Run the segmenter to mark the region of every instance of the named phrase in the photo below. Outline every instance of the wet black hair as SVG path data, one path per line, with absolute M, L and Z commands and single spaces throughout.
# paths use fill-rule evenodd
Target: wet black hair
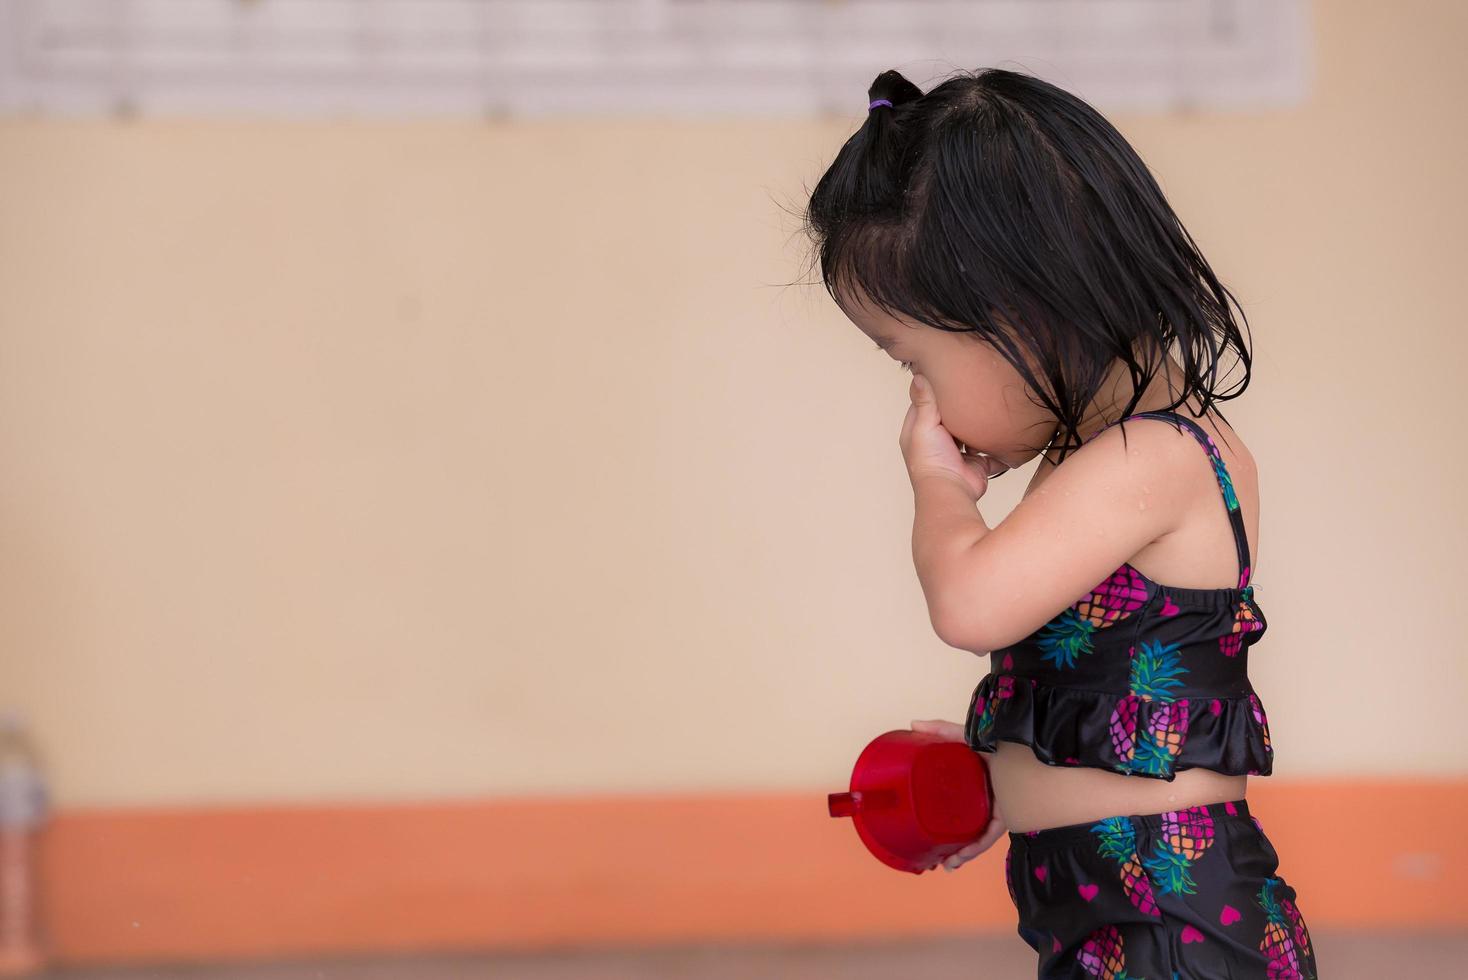
M 1080 98 L 1028 73 L 992 68 L 955 74 L 925 93 L 895 69 L 877 75 L 868 98 L 892 103 L 873 107 L 818 181 L 802 216 L 826 290 L 841 305 L 861 302 L 854 286 L 880 309 L 938 329 L 973 333 L 999 350 L 1058 422 L 1059 461 L 1080 442 L 1077 426 L 1115 359 L 1128 366 L 1134 391 L 1122 415 L 1129 415 L 1175 344 L 1184 379 L 1174 410 L 1196 394 L 1203 414 L 1248 388 L 1251 352 L 1228 307 L 1233 295 L 1217 279 L 1138 154 L 1100 113 Z M 1221 389 L 1220 363 L 1231 348 L 1244 366 L 1243 379 L 1235 389 Z

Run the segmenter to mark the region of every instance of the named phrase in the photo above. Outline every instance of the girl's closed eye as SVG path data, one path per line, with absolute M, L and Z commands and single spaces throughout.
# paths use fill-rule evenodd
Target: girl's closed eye
M 899 363 L 900 369 L 906 372 L 911 373 L 913 362 L 900 361 Z M 879 344 L 874 348 L 880 351 L 886 351 L 885 347 Z

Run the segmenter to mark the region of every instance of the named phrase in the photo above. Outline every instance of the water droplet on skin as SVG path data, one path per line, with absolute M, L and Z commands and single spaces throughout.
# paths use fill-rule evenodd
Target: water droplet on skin
M 1139 501 L 1138 506 L 1139 511 L 1147 509 L 1148 505 L 1146 501 Z

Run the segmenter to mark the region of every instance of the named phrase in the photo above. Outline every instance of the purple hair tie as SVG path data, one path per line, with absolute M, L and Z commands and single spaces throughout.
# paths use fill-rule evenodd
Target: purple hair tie
M 893 106 L 892 102 L 886 99 L 879 99 L 869 102 L 869 112 L 871 110 L 879 105 L 885 105 L 889 107 Z

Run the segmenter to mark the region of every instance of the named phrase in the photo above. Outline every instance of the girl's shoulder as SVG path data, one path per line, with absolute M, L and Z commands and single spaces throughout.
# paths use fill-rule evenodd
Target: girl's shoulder
M 1129 418 L 1122 424 L 1113 424 L 1107 429 L 1097 433 L 1086 445 L 1071 449 L 1066 458 L 1070 459 L 1093 443 L 1101 447 L 1122 444 L 1124 432 L 1128 446 L 1139 434 L 1155 446 L 1164 447 L 1181 445 L 1175 457 L 1184 467 L 1194 466 L 1189 460 L 1198 455 L 1198 439 L 1173 418 L 1143 417 Z M 1216 452 L 1229 472 L 1252 480 L 1258 474 L 1255 459 L 1242 438 L 1228 425 L 1211 412 L 1199 417 L 1179 409 L 1179 414 L 1197 425 L 1209 439 L 1208 454 Z M 1040 453 L 1038 464 L 1023 494 L 1027 497 L 1042 485 L 1063 463 L 1055 463 L 1047 453 Z M 1178 435 L 1187 441 L 1185 445 L 1176 442 Z
M 1043 456 L 1023 496 L 1030 496 L 1074 457 L 1087 453 L 1089 473 L 1086 482 L 1104 492 L 1111 486 L 1137 482 L 1137 471 L 1127 471 L 1141 461 L 1146 473 L 1140 480 L 1151 485 L 1149 499 L 1175 513 L 1175 522 L 1167 531 L 1130 558 L 1153 580 L 1194 588 L 1222 587 L 1241 573 L 1227 557 L 1237 550 L 1238 564 L 1252 568 L 1257 558 L 1258 513 L 1258 480 L 1255 459 L 1242 438 L 1228 425 L 1210 412 L 1203 416 L 1183 415 L 1197 426 L 1196 432 L 1173 417 L 1127 418 L 1124 450 L 1120 424 L 1101 431 L 1058 466 Z

